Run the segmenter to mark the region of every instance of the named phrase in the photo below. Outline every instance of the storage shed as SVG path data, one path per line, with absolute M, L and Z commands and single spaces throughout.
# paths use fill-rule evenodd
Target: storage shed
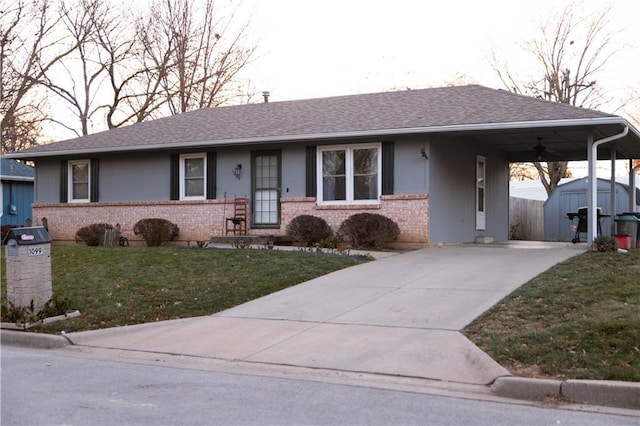
M 0 158 L 0 224 L 20 226 L 25 225 L 27 219 L 31 219 L 32 213 L 32 204 L 34 201 L 34 169 L 22 163 L 12 159 Z
M 587 206 L 587 194 L 588 182 L 587 177 L 571 181 L 556 187 L 544 204 L 544 239 L 548 241 L 571 241 L 575 235 L 575 227 L 578 223 L 578 219 L 569 220 L 567 213 L 577 213 L 579 208 Z M 611 235 L 616 214 L 620 214 L 629 211 L 629 186 L 621 183 L 616 182 L 615 187 L 616 207 L 613 213 L 610 206 L 611 184 L 610 180 L 598 179 L 597 186 L 597 204 L 603 217 L 599 219 L 603 235 Z M 640 200 L 640 190 L 636 189 L 636 200 Z M 640 210 L 637 204 L 635 210 Z M 582 241 L 586 237 L 582 235 Z

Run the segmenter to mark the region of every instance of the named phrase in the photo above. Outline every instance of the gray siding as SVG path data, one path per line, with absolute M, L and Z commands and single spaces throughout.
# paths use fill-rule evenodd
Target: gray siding
M 38 159 L 35 169 L 35 190 L 34 201 L 37 203 L 56 203 L 60 201 L 60 172 L 61 168 L 59 159 Z
M 491 237 L 496 241 L 508 240 L 508 162 L 504 156 L 492 151 L 454 139 L 434 139 L 430 145 L 430 190 L 429 194 L 430 218 L 430 241 L 447 243 L 452 242 L 473 242 L 477 236 Z M 486 158 L 486 231 L 477 231 L 475 220 L 475 172 L 477 154 Z
M 246 196 L 251 197 L 251 155 L 249 149 L 231 149 L 227 150 L 217 150 L 217 172 L 216 176 L 217 184 L 217 191 L 216 198 L 220 199 L 227 198 L 243 197 Z M 239 163 L 242 167 L 242 171 L 241 178 L 237 180 L 232 171 Z
M 305 161 L 305 147 L 290 147 L 282 151 L 282 197 L 305 197 L 306 166 Z
M 486 236 L 490 236 L 496 241 L 504 241 L 509 240 L 509 163 L 505 155 L 496 151 L 487 150 L 485 155 L 487 163 L 487 203 L 486 208 L 487 212 L 486 225 Z
M 170 167 L 169 155 L 165 153 L 152 154 L 148 153 L 143 155 L 133 155 L 106 157 L 100 159 L 99 168 L 99 201 L 104 202 L 131 201 L 141 200 L 150 201 L 165 200 L 169 199 Z
M 424 148 L 428 154 L 429 149 L 427 137 L 414 138 L 398 139 L 394 145 L 394 194 L 428 194 L 429 168 L 430 161 L 423 158 L 420 153 L 421 148 Z

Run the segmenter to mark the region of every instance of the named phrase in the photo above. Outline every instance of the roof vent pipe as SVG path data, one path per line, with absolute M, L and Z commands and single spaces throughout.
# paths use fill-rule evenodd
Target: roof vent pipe
M 270 92 L 268 91 L 264 91 L 262 92 L 264 103 L 268 103 L 269 101 Z

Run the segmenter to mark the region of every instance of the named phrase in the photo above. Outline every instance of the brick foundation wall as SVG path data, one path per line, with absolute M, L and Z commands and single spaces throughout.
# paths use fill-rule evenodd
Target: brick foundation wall
M 178 225 L 179 229 L 178 240 L 210 240 L 212 236 L 225 234 L 225 217 L 232 217 L 233 209 L 232 200 L 213 200 L 204 200 L 202 201 L 182 201 L 138 202 L 45 204 L 41 203 L 34 204 L 32 208 L 35 223 L 41 224 L 43 216 L 47 218 L 49 232 L 53 240 L 60 241 L 74 241 L 77 230 L 84 226 L 94 223 L 120 224 L 122 236 L 128 238 L 131 242 L 142 241 L 141 236 L 134 235 L 133 227 L 137 221 L 146 218 L 159 218 L 166 219 Z M 280 230 L 276 229 L 269 232 L 278 234 Z
M 34 225 L 42 224 L 42 218 L 47 218 L 49 233 L 54 241 L 74 241 L 77 230 L 84 226 L 94 223 L 120 224 L 122 235 L 132 242 L 143 240 L 132 233 L 135 222 L 145 218 L 164 218 L 179 226 L 179 240 L 209 240 L 214 236 L 225 235 L 225 217 L 231 217 L 233 208 L 232 200 L 204 200 L 202 201 L 162 201 L 140 202 L 88 203 L 37 203 L 32 205 Z M 341 222 L 353 214 L 363 211 L 382 214 L 392 219 L 399 225 L 401 233 L 399 241 L 427 243 L 429 238 L 428 219 L 428 195 L 393 195 L 383 196 L 381 204 L 340 206 L 317 206 L 314 198 L 303 197 L 281 198 L 282 226 L 278 229 L 248 229 L 249 235 L 284 235 L 287 224 L 295 217 L 302 214 L 308 214 L 324 218 L 334 231 L 338 229 Z
M 388 195 L 382 197 L 380 204 L 360 205 L 316 205 L 316 197 L 305 197 L 285 198 L 281 199 L 282 213 L 282 222 L 285 226 L 295 217 L 303 214 L 323 217 L 333 230 L 337 231 L 341 223 L 351 215 L 361 212 L 377 213 L 388 217 L 397 223 L 401 232 L 399 238 L 399 242 L 424 243 L 429 243 L 429 212 L 428 195 Z

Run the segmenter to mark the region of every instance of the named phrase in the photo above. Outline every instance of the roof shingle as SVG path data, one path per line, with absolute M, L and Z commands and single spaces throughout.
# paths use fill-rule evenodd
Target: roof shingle
M 75 150 L 116 151 L 166 146 L 183 145 L 206 142 L 218 143 L 257 140 L 274 140 L 304 136 L 395 129 L 423 128 L 491 123 L 503 123 L 612 117 L 613 115 L 560 103 L 555 103 L 477 85 L 390 92 L 232 106 L 204 109 L 40 146 L 24 151 L 26 153 L 62 153 Z

